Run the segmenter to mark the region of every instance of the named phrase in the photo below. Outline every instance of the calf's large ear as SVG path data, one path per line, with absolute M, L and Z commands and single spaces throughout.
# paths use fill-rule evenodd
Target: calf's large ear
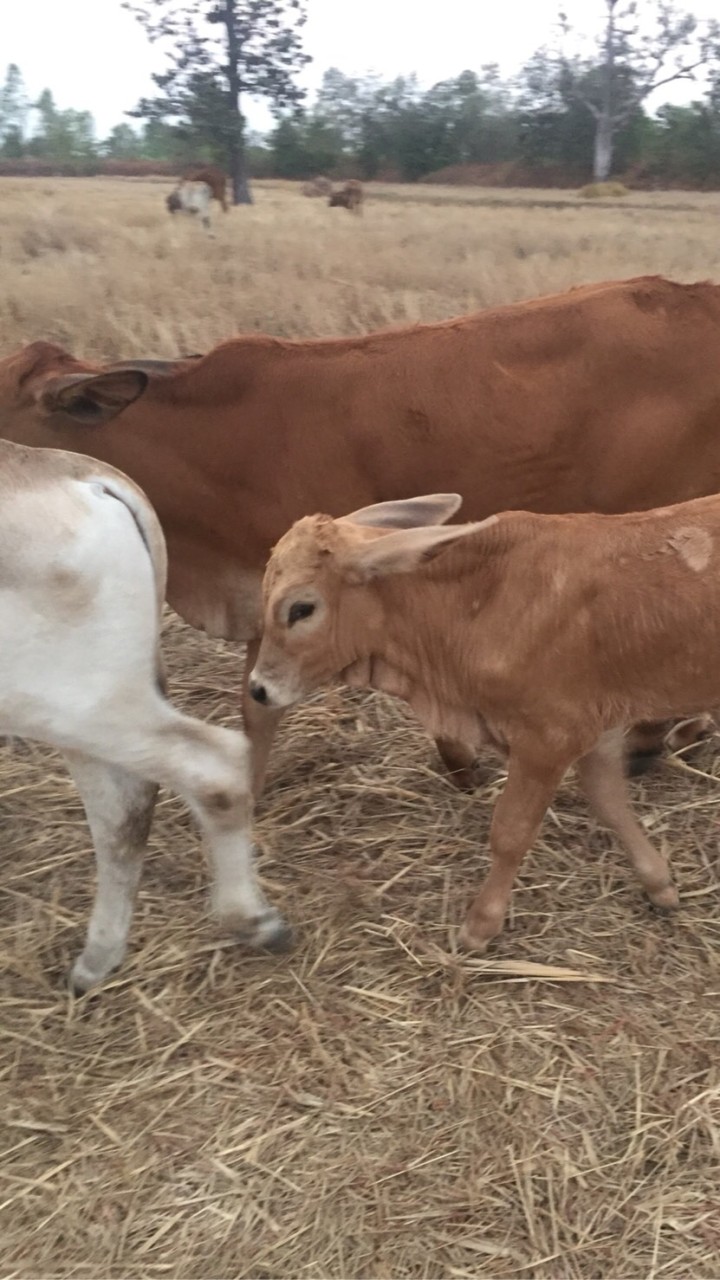
M 407 529 L 422 526 L 443 524 L 457 512 L 462 502 L 462 497 L 457 494 L 432 494 L 409 499 L 384 502 L 365 507 L 340 519 L 345 522 L 371 527 Z
M 424 562 L 432 559 L 448 546 L 478 532 L 483 527 L 497 522 L 497 517 L 493 516 L 486 521 L 444 528 L 435 526 L 408 529 L 390 533 L 352 547 L 346 554 L 345 567 L 358 581 L 367 581 L 395 574 L 412 572 Z
M 54 377 L 44 382 L 38 393 L 38 403 L 47 414 L 64 413 L 84 425 L 102 425 L 114 418 L 145 391 L 149 381 L 148 374 L 140 369 L 126 369 L 97 374 L 72 374 Z

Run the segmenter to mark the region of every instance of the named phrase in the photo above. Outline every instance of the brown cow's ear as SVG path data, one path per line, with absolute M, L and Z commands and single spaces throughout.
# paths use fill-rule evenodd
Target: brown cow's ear
M 394 574 L 411 572 L 427 561 L 433 558 L 450 545 L 475 533 L 483 527 L 496 522 L 497 517 L 490 517 L 487 521 L 446 528 L 432 527 L 416 528 L 393 532 L 353 547 L 347 555 L 345 564 L 351 575 L 365 581 Z
M 73 374 L 55 377 L 45 382 L 38 394 L 39 404 L 47 414 L 63 413 L 86 425 L 102 425 L 112 420 L 144 392 L 148 384 L 148 375 L 141 370 L 134 369 L 96 374 Z
M 342 518 L 341 521 L 371 527 L 407 529 L 416 527 L 443 524 L 457 512 L 462 502 L 462 497 L 457 494 L 432 494 L 404 500 L 389 501 L 372 505 L 358 510 Z

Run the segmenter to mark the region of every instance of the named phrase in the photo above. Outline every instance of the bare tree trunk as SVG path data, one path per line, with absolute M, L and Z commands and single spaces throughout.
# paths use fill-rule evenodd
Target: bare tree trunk
M 241 131 L 242 125 L 240 121 L 237 138 L 231 143 L 230 154 L 231 182 L 233 204 L 237 205 L 242 204 L 249 205 L 253 204 L 253 199 L 247 171 L 244 142 Z
M 602 182 L 607 180 L 611 173 L 613 156 L 613 124 L 611 119 L 603 115 L 596 119 L 594 146 L 593 179 L 597 182 Z
M 231 181 L 234 204 L 252 204 L 253 200 L 247 172 L 244 137 L 244 121 L 240 107 L 240 93 L 241 87 L 238 67 L 239 63 L 240 45 L 235 20 L 235 0 L 225 0 L 224 8 L 225 12 L 224 23 L 227 34 L 228 60 L 228 77 L 230 106 L 235 126 L 230 146 Z
M 595 181 L 606 181 L 610 174 L 612 165 L 614 128 L 615 33 L 614 14 L 617 0 L 606 0 L 607 10 L 607 21 L 605 37 L 605 57 L 602 72 L 602 94 L 600 111 L 596 115 L 596 126 L 594 144 L 593 176 Z

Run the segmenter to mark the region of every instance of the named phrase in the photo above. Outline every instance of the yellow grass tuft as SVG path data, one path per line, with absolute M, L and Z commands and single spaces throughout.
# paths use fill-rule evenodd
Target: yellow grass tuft
M 288 716 L 256 821 L 266 890 L 298 927 L 298 948 L 286 958 L 256 956 L 217 935 L 206 913 L 207 875 L 190 820 L 178 801 L 162 797 L 126 962 L 100 994 L 73 1002 L 62 979 L 80 945 L 91 899 L 92 867 L 82 810 L 58 757 L 41 746 L 7 742 L 0 758 L 0 799 L 3 815 L 0 1037 L 0 1219 L 4 1274 L 15 1277 L 259 1277 L 578 1278 L 715 1278 L 720 1247 L 719 893 L 720 759 L 709 742 L 687 763 L 632 786 L 637 811 L 655 841 L 669 851 L 683 904 L 675 920 L 653 916 L 615 843 L 591 823 L 570 779 L 561 790 L 521 876 L 507 932 L 482 960 L 456 953 L 455 930 L 486 866 L 488 822 L 504 776 L 491 762 L 475 796 L 458 795 L 440 771 L 430 742 L 402 708 L 381 696 L 332 691 Z M 164 214 L 162 182 L 3 181 L 0 208 L 3 278 L 0 312 L 3 349 L 45 336 L 96 358 L 200 351 L 243 328 L 292 335 L 358 332 L 382 324 L 434 318 L 591 280 L 655 270 L 686 279 L 720 276 L 717 196 L 629 196 L 621 208 L 581 206 L 561 194 L 371 188 L 364 219 L 339 218 L 289 185 L 261 186 L 255 208 L 217 216 L 218 239 Z M 169 617 L 165 637 L 172 695 L 185 711 L 237 726 L 240 648 L 210 641 Z

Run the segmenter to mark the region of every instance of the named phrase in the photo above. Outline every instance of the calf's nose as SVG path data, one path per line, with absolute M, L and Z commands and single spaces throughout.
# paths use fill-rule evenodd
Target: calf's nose
M 251 678 L 249 684 L 249 690 L 252 698 L 260 704 L 267 705 L 269 701 L 268 693 L 266 687 L 258 680 Z

